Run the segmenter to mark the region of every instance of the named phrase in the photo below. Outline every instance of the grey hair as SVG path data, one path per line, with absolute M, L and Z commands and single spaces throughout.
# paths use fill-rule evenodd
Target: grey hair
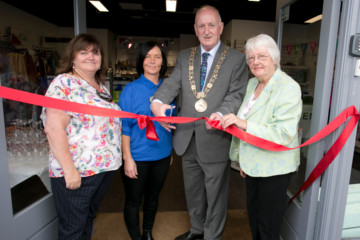
M 199 12 L 204 9 L 207 8 L 213 9 L 217 14 L 219 18 L 219 24 L 223 23 L 222 22 L 221 16 L 219 11 L 218 10 L 218 9 L 213 6 L 209 5 L 205 4 L 207 5 L 202 5 L 196 12 L 195 19 L 195 23 L 193 24 L 196 24 L 196 20 Z
M 246 60 L 248 64 L 248 52 L 255 49 L 259 47 L 265 47 L 268 51 L 273 61 L 277 62 L 277 69 L 280 69 L 280 51 L 278 46 L 274 40 L 273 38 L 266 34 L 260 34 L 247 40 L 245 47 L 246 56 Z

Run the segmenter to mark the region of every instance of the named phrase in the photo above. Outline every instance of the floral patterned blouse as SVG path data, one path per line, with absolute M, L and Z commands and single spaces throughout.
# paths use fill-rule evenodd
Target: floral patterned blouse
M 90 176 L 99 173 L 118 169 L 122 165 L 121 144 L 121 118 L 109 118 L 66 111 L 65 112 L 71 116 L 70 121 L 66 129 L 69 145 L 69 149 L 75 165 L 82 177 Z M 84 80 L 80 79 L 68 74 L 60 74 L 51 83 L 46 93 L 46 96 L 59 99 L 105 108 L 120 110 L 117 104 L 103 100 L 96 94 L 96 90 Z M 50 150 L 49 157 L 49 177 L 62 177 L 64 174 L 62 169 L 58 162 Z M 43 108 L 41 118 L 45 126 L 46 120 L 45 108 Z M 108 92 L 102 84 L 101 86 L 102 91 Z

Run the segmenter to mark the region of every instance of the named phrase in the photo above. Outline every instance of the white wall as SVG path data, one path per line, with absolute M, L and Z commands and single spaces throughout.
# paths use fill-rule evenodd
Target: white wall
M 0 38 L 6 33 L 6 29 L 10 27 L 11 29 L 11 33 L 17 36 L 20 40 L 22 44 L 17 48 L 27 48 L 30 54 L 34 56 L 33 47 L 55 48 L 59 55 L 61 56 L 65 49 L 67 43 L 49 43 L 44 41 L 44 37 L 73 38 L 74 36 L 74 28 L 69 28 L 59 27 L 41 19 L 41 18 L 34 16 L 12 6 L 0 1 Z M 104 48 L 105 55 L 105 64 L 109 63 L 114 64 L 115 60 L 114 53 L 111 49 L 116 49 L 111 46 L 112 39 L 114 39 L 113 33 L 112 33 L 105 29 L 92 29 L 88 28 L 87 30 L 89 34 L 93 34 L 97 37 Z
M 230 21 L 229 23 L 224 26 L 223 32 L 221 36 L 221 41 L 226 45 L 232 47 L 234 47 L 234 44 L 230 44 L 232 43 L 232 23 L 234 22 Z
M 221 39 L 225 44 L 229 42 L 231 47 L 235 48 L 235 40 L 242 42 L 240 43 L 245 43 L 245 42 L 248 38 L 252 37 L 261 33 L 264 33 L 274 37 L 275 27 L 275 23 L 273 22 L 258 21 L 240 20 L 233 20 L 227 24 L 226 25 Z
M 199 45 L 199 42 L 197 36 L 196 37 L 195 32 L 194 30 L 194 34 L 181 34 L 180 37 L 180 44 L 179 49 L 181 50 L 193 47 Z

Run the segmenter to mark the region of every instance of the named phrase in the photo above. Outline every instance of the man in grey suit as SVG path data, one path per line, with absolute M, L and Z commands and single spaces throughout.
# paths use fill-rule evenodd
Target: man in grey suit
M 225 46 L 219 39 L 224 26 L 217 8 L 207 5 L 200 8 L 196 14 L 194 28 L 200 43 L 200 47 L 188 49 L 179 52 L 176 65 L 170 77 L 164 80 L 161 86 L 154 96 L 152 101 L 151 108 L 155 116 L 165 116 L 165 111 L 171 108 L 169 104 L 181 92 L 182 100 L 179 115 L 187 117 L 208 117 L 213 120 L 220 120 L 223 115 L 237 112 L 242 101 L 246 88 L 248 75 L 245 56 L 238 51 Z M 187 205 L 190 217 L 191 227 L 189 231 L 177 237 L 176 240 L 188 240 L 199 239 L 212 240 L 221 238 L 227 215 L 230 165 L 229 156 L 229 149 L 232 136 L 222 131 L 212 129 L 204 120 L 190 123 L 177 125 L 173 138 L 173 145 L 176 153 L 182 157 L 182 164 Z M 175 127 L 165 123 L 160 123 L 169 131 Z M 202 79 L 206 80 L 204 84 L 200 83 Z

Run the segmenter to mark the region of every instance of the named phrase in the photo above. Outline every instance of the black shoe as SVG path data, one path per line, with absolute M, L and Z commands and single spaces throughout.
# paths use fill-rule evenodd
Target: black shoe
M 190 232 L 187 232 L 175 238 L 175 240 L 190 240 L 203 239 L 204 235 L 202 234 L 194 234 L 189 231 Z
M 152 236 L 151 230 L 144 230 L 143 233 L 141 240 L 154 240 L 154 238 Z

